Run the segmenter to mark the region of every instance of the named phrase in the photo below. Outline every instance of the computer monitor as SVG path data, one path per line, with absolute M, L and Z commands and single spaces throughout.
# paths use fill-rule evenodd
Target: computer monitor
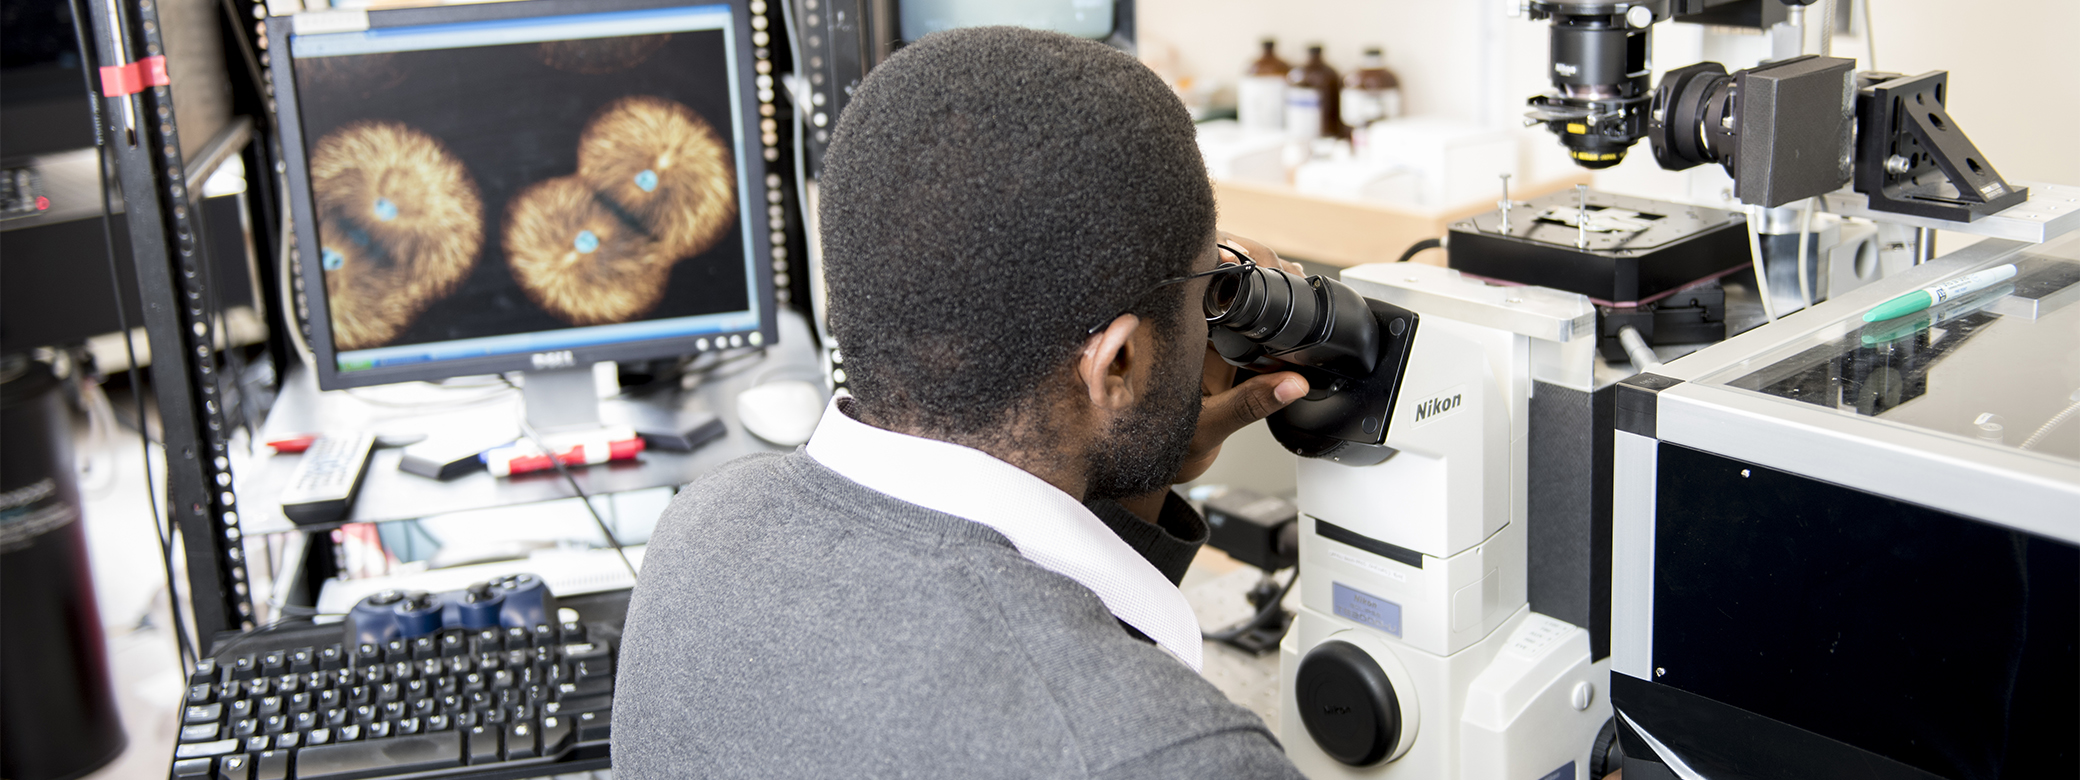
M 271 21 L 269 33 L 282 146 L 319 386 L 332 389 L 495 372 L 582 369 L 595 362 L 651 358 L 769 344 L 777 338 L 773 274 L 775 231 L 767 230 L 768 186 L 760 122 L 773 123 L 766 33 L 754 30 L 749 0 L 526 0 L 515 2 L 309 14 Z

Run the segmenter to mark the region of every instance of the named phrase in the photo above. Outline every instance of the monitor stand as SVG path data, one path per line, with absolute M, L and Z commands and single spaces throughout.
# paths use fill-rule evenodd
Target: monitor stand
M 603 400 L 598 399 L 592 366 L 522 372 L 522 390 L 525 420 L 540 435 L 547 436 L 608 428 L 633 430 L 652 447 L 681 452 L 692 450 L 725 432 L 725 426 L 708 405 L 685 391 L 665 391 Z
M 521 388 L 526 422 L 537 432 L 544 435 L 577 431 L 603 427 L 592 365 L 565 368 L 523 371 Z

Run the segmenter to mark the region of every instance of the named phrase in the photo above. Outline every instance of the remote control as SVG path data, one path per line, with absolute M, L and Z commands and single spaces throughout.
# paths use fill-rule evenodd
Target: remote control
M 284 514 L 295 523 L 310 524 L 333 522 L 345 517 L 360 486 L 375 445 L 375 435 L 366 432 L 347 435 L 328 434 L 318 439 L 302 456 L 280 498 Z

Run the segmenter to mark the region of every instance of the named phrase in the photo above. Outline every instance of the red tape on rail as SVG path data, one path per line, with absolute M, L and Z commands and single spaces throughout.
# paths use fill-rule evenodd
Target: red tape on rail
M 106 97 L 119 97 L 131 95 L 153 86 L 166 86 L 170 84 L 164 55 L 145 58 L 125 65 L 100 67 L 102 94 Z

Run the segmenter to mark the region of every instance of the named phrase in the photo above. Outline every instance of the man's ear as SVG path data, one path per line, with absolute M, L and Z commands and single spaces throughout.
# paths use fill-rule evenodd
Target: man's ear
M 1135 389 L 1129 375 L 1143 370 L 1147 351 L 1135 340 L 1144 327 L 1136 314 L 1123 314 L 1110 322 L 1105 329 L 1089 337 L 1077 365 L 1077 376 L 1094 407 L 1109 410 L 1121 410 L 1132 407 L 1135 399 Z

